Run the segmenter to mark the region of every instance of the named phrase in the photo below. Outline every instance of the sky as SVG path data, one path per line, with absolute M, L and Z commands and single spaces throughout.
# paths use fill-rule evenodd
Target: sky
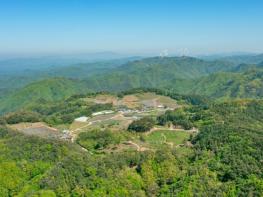
M 206 54 L 237 52 L 254 52 L 259 53 L 263 52 L 263 0 L 258 0 L 0 0 L 0 54 L 19 53 L 23 54 L 60 53 L 80 53 L 108 51 L 130 54 L 165 53 Z

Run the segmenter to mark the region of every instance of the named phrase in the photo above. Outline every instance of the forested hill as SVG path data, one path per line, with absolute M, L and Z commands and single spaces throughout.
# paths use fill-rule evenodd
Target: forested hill
M 0 61 L 0 97 L 5 97 L 7 94 L 26 86 L 31 83 L 45 79 L 56 77 L 61 77 L 77 79 L 86 79 L 92 76 L 99 74 L 106 73 L 115 68 L 119 67 L 127 62 L 136 60 L 141 58 L 139 57 L 128 57 L 130 58 L 125 58 L 109 60 L 88 62 L 82 63 L 74 63 L 70 64 L 70 61 L 63 64 L 56 64 L 56 61 L 50 63 L 51 60 L 47 61 L 40 61 L 43 59 L 32 61 L 26 61 L 14 59 L 9 61 Z
M 43 80 L 36 82 L 30 84 L 25 87 L 14 92 L 8 96 L 0 100 L 0 111 L 3 112 L 11 111 L 28 106 L 28 105 L 37 103 L 39 100 L 50 101 L 62 100 L 72 95 L 86 92 L 88 91 L 86 87 L 85 83 L 79 80 L 68 79 L 64 78 L 51 78 L 49 79 Z
M 245 64 L 243 63 L 239 65 L 232 70 L 234 72 L 241 72 L 254 69 L 258 69 L 263 68 L 263 62 L 262 62 L 258 64 Z
M 97 75 L 88 79 L 89 88 L 97 90 L 101 90 L 120 91 L 127 89 L 141 87 L 156 87 L 161 88 L 171 86 L 176 81 L 178 82 L 178 86 L 184 86 L 186 81 L 208 75 L 215 72 L 224 71 L 228 71 L 235 68 L 237 66 L 229 62 L 215 61 L 205 61 L 200 59 L 189 57 L 155 57 L 153 58 L 148 58 L 136 61 L 130 62 L 118 68 L 113 70 L 107 74 Z
M 59 72 L 60 68 L 51 72 L 50 76 L 59 76 L 55 78 L 51 78 L 46 74 L 45 79 L 28 85 L 0 98 L 0 113 L 14 110 L 38 101 L 39 99 L 43 99 L 49 101 L 64 99 L 74 94 L 102 91 L 112 91 L 116 92 L 130 89 L 143 87 L 152 88 L 170 89 L 181 94 L 196 94 L 218 99 L 239 98 L 260 98 L 262 95 L 262 63 L 257 65 L 243 64 L 238 65 L 224 61 L 207 61 L 190 57 L 155 57 L 127 62 L 122 65 L 115 61 L 113 67 L 108 67 L 109 63 L 97 63 L 93 68 L 85 67 L 85 65 L 79 65 L 75 67 L 66 67 L 64 71 Z
M 263 98 L 263 69 L 250 69 L 243 72 L 227 72 L 215 73 L 203 78 L 196 80 L 191 89 L 189 89 L 188 93 L 196 94 L 210 97 L 215 98 L 227 99 L 234 98 Z
M 92 77 L 87 80 L 89 89 L 100 90 L 121 91 L 127 89 L 142 87 L 167 88 L 172 89 L 177 92 L 183 94 L 196 94 L 216 98 L 261 98 L 263 94 L 262 72 L 263 72 L 261 64 L 255 65 L 246 64 L 236 65 L 224 62 L 216 61 L 212 61 L 212 62 L 200 60 L 195 58 L 184 57 L 182 58 L 151 58 L 133 62 L 127 64 L 118 70 L 108 74 Z
M 0 122 L 0 192 L 1 196 L 97 196 L 138 196 L 142 197 L 151 196 L 250 196 L 261 197 L 263 193 L 263 171 L 262 164 L 263 156 L 262 152 L 263 128 L 263 100 L 241 100 L 237 101 L 229 101 L 222 103 L 214 103 L 187 105 L 174 111 L 169 111 L 157 117 L 158 121 L 174 124 L 189 122 L 200 129 L 196 135 L 186 138 L 192 146 L 186 147 L 175 147 L 164 143 L 153 143 L 148 150 L 140 151 L 133 149 L 121 149 L 120 145 L 130 140 L 136 140 L 144 144 L 153 133 L 134 133 L 127 130 L 112 130 L 103 128 L 99 130 L 85 129 L 78 137 L 76 143 L 64 142 L 57 140 L 25 135 L 17 131 L 13 131 L 4 121 Z M 69 103 L 74 104 L 68 108 L 78 110 L 84 109 L 77 106 L 78 102 L 73 98 Z M 161 135 L 153 138 L 153 142 L 164 141 Z M 72 112 L 63 108 L 68 105 L 60 105 L 61 112 L 66 113 Z M 23 116 L 19 115 L 20 120 L 25 121 Z M 56 108 L 51 107 L 43 113 Z M 85 146 L 86 150 L 79 146 Z M 173 97 L 178 95 L 169 95 Z
M 212 73 L 220 71 L 226 71 L 231 69 L 235 67 L 235 65 L 231 63 L 224 61 L 207 61 L 192 57 L 182 56 L 184 57 L 158 57 L 148 58 L 136 61 L 130 62 L 122 66 L 119 70 L 120 72 L 133 73 L 139 73 L 144 72 L 144 74 L 155 71 L 161 74 L 159 75 L 166 74 L 169 76 L 169 73 L 172 77 L 183 78 L 194 78 Z

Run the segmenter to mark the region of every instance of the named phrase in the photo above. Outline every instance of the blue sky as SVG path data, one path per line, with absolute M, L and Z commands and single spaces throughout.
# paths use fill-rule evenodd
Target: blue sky
M 158 53 L 163 50 L 167 50 L 171 53 L 178 53 L 185 51 L 190 54 L 201 54 L 233 52 L 237 51 L 256 52 L 263 52 L 263 0 L 258 0 L 0 0 L 0 53 L 74 53 L 108 51 L 123 53 Z

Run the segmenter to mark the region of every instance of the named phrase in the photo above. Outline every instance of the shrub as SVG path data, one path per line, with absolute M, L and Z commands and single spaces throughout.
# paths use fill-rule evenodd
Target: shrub
M 94 150 L 92 149 L 98 150 L 96 149 L 101 149 L 105 148 L 111 144 L 116 144 L 120 143 L 120 136 L 116 133 L 111 132 L 113 131 L 107 130 L 91 130 L 93 131 L 84 132 L 79 134 L 79 136 L 77 140 L 77 143 L 81 145 L 83 147 L 89 150 Z
M 139 120 L 136 120 L 131 123 L 128 128 L 129 131 L 144 132 L 148 131 L 154 127 L 155 123 L 154 119 L 147 117 L 145 117 Z
M 37 122 L 41 121 L 41 117 L 40 114 L 39 114 L 35 112 L 24 111 L 21 111 L 13 113 L 7 115 L 6 117 L 5 115 L 5 121 L 9 124 L 14 124 L 22 122 Z

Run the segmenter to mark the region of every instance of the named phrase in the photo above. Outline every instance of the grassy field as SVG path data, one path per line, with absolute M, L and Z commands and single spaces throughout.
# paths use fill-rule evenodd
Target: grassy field
M 151 145 L 156 146 L 158 146 L 166 144 L 175 146 L 181 144 L 183 144 L 190 136 L 190 134 L 184 131 L 177 131 L 161 130 L 157 130 L 148 135 L 145 136 L 145 141 Z

